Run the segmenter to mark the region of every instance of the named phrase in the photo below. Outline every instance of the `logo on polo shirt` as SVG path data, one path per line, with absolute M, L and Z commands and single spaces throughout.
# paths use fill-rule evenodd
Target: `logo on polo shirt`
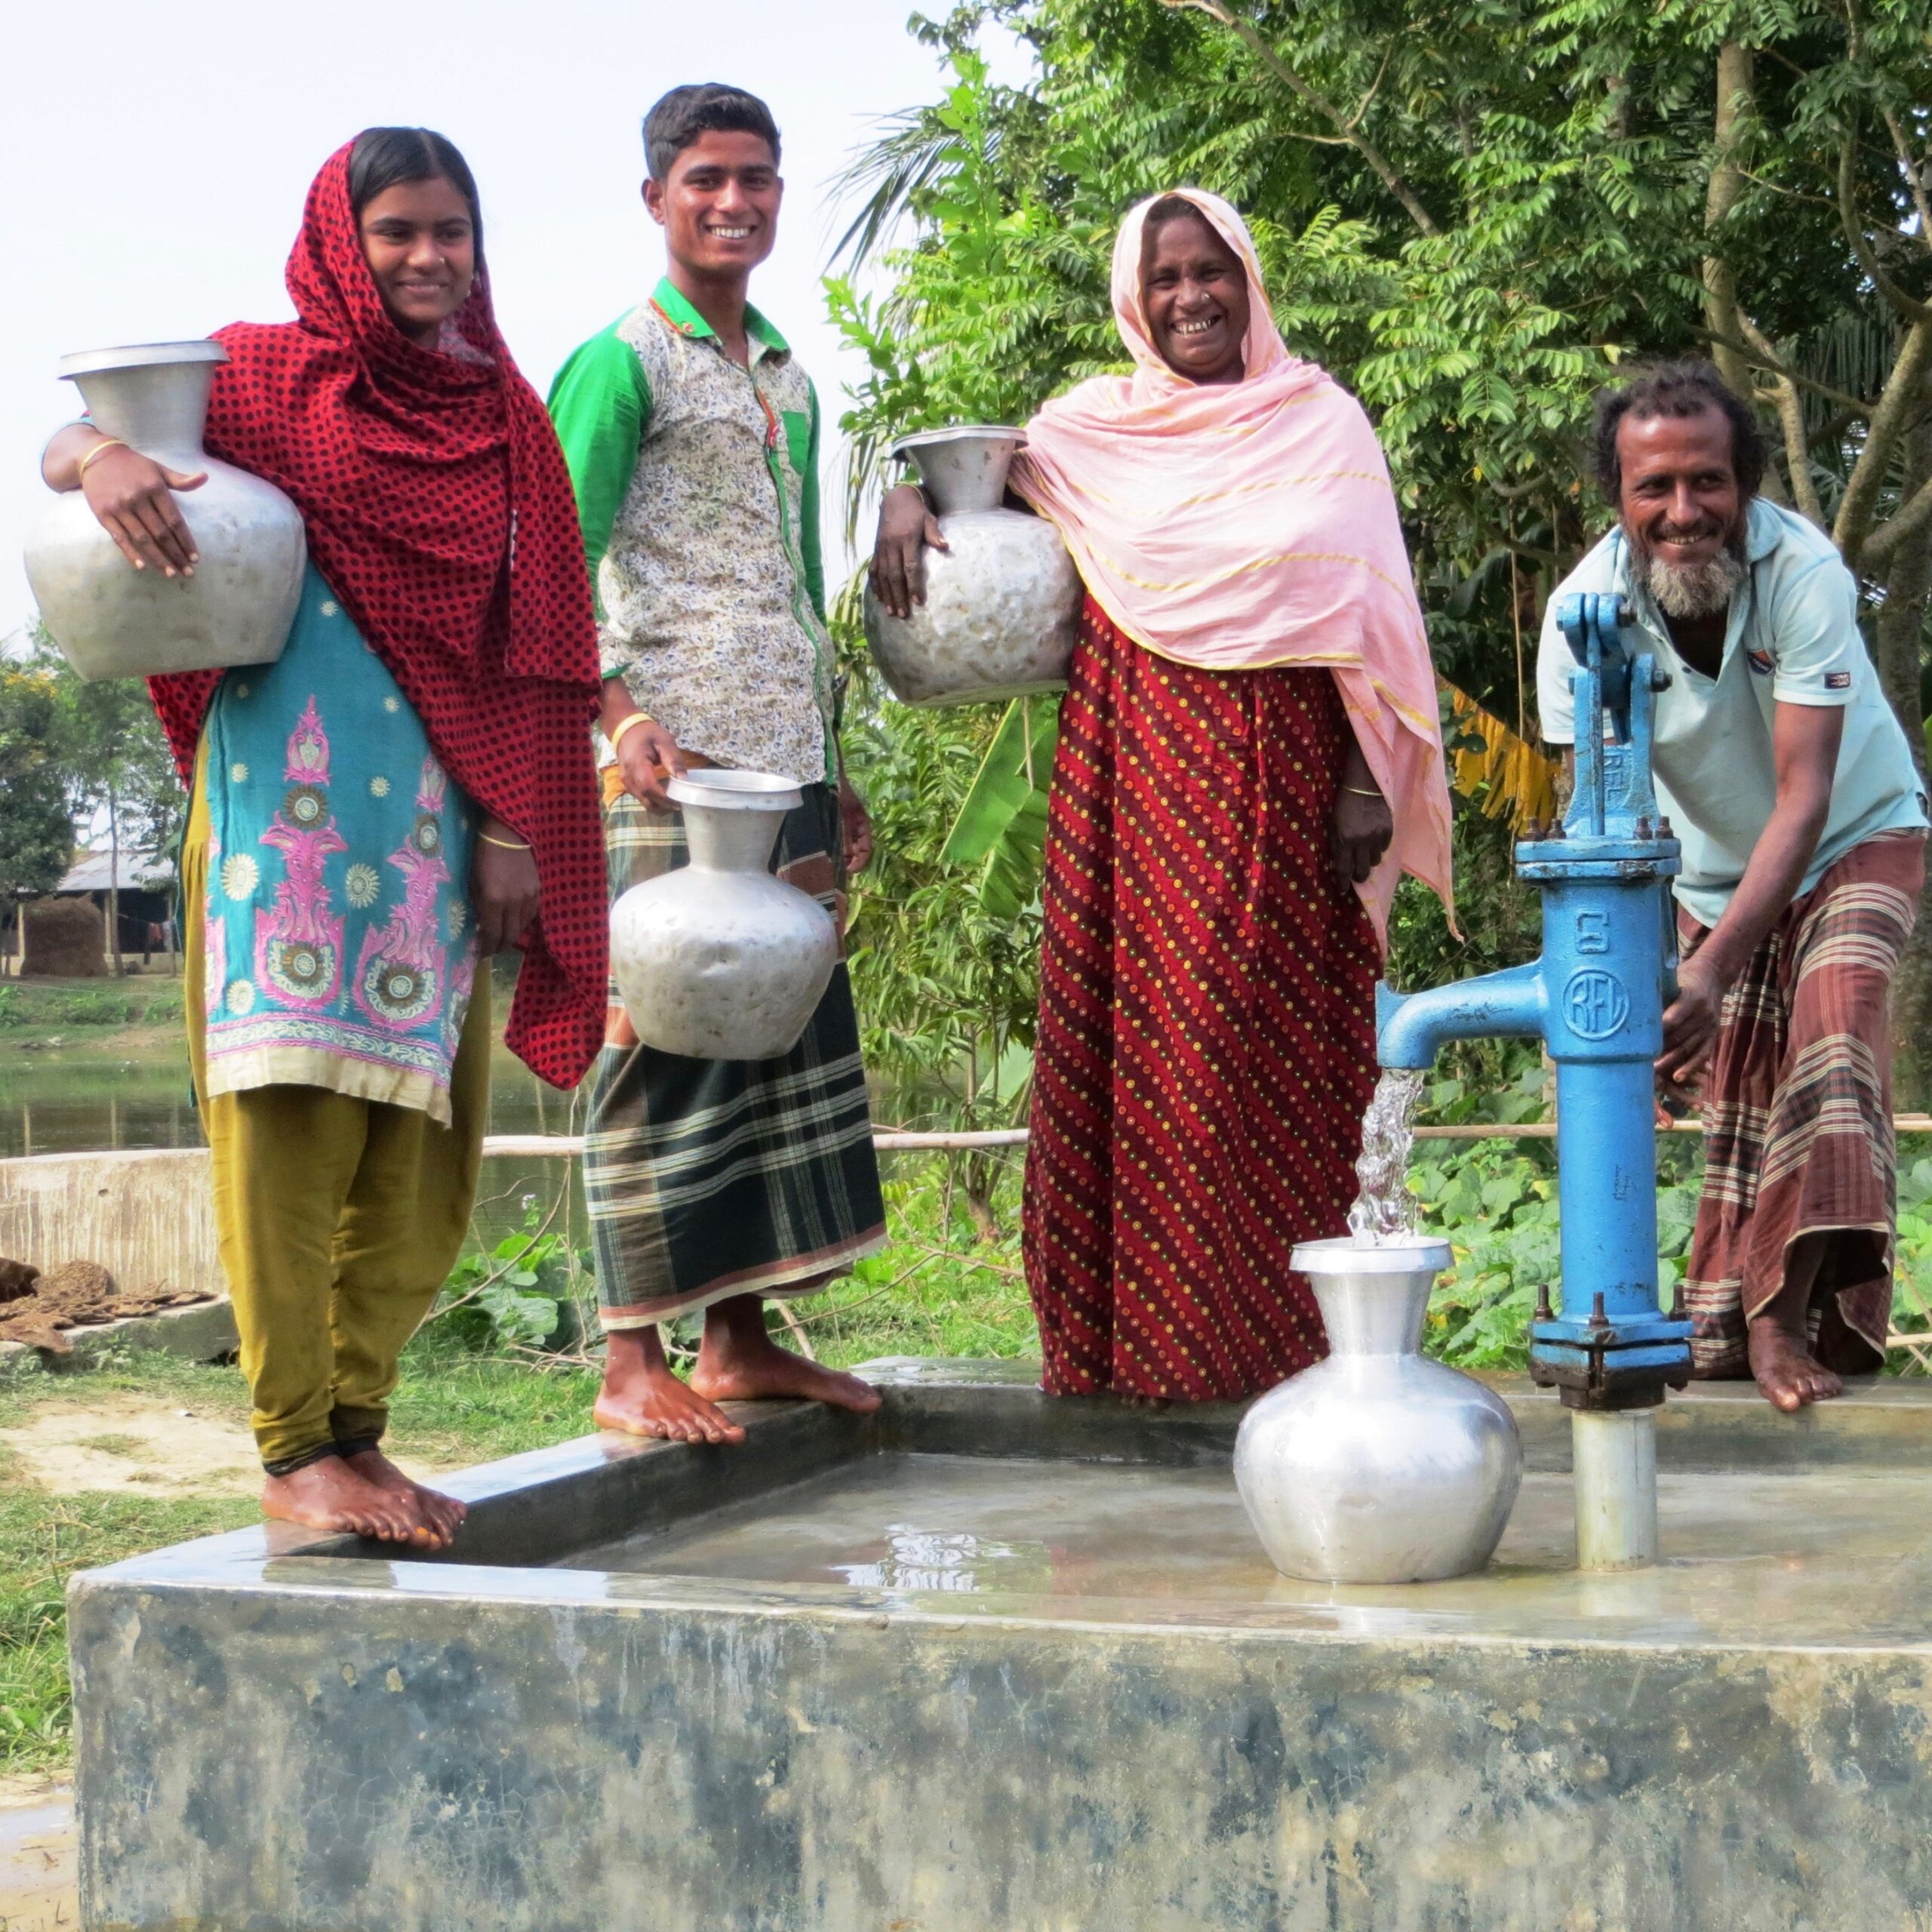
M 1835 691 L 1850 688 L 1852 682 L 1852 675 L 1850 671 L 1843 669 L 1827 672 L 1823 678 L 1826 688 Z
M 1746 651 L 1747 660 L 1752 671 L 1759 675 L 1770 675 L 1774 669 L 1774 660 L 1768 653 L 1754 651 Z

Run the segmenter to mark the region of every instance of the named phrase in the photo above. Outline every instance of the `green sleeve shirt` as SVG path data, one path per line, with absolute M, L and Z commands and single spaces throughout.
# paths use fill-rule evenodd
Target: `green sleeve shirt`
M 817 468 L 822 431 L 817 394 L 781 337 L 755 310 L 746 310 L 749 368 L 732 361 L 709 327 L 666 279 L 650 300 L 576 350 L 555 380 L 549 404 L 574 483 L 597 610 L 603 675 L 623 678 L 634 699 L 688 749 L 726 764 L 817 783 L 836 777 L 832 643 L 826 625 Z
M 580 346 L 565 361 L 553 383 L 547 403 L 572 479 L 593 594 L 615 525 L 632 481 L 652 405 L 649 385 L 638 355 L 612 331 L 605 331 Z

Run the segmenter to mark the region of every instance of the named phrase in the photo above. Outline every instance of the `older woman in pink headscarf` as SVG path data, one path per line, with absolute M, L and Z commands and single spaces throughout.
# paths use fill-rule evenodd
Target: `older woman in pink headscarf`
M 1449 809 L 1432 670 L 1386 464 L 1361 408 L 1319 368 L 1290 355 L 1274 325 L 1246 226 L 1218 196 L 1188 189 L 1137 206 L 1116 240 L 1112 297 L 1134 373 L 1088 380 L 1038 413 L 1013 476 L 1017 497 L 1057 525 L 1088 592 L 1054 774 L 1044 890 L 1046 940 L 1023 1241 L 1050 1392 L 1192 1400 L 1238 1397 L 1272 1385 L 1326 1352 L 1309 1288 L 1287 1265 L 1295 1241 L 1345 1232 L 1362 1115 L 1375 1082 L 1374 997 L 1395 885 L 1405 871 L 1449 897 Z M 902 485 L 883 506 L 872 577 L 881 601 L 901 612 L 922 594 L 921 549 L 944 540 L 918 491 Z

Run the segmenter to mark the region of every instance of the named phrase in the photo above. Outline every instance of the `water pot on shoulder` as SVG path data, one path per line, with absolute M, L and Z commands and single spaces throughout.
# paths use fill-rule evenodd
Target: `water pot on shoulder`
M 894 445 L 894 454 L 911 460 L 935 506 L 948 549 L 926 552 L 926 600 L 903 620 L 886 614 L 868 586 L 863 605 L 866 632 L 886 682 L 901 703 L 921 708 L 1007 698 L 1063 688 L 1078 631 L 1081 584 L 1072 561 L 1054 527 L 1044 518 L 1002 508 L 1009 464 L 1026 438 L 1021 429 L 968 425 L 906 437 Z
M 88 680 L 154 675 L 272 662 L 281 654 L 300 601 L 307 555 L 302 516 L 287 495 L 262 479 L 205 453 L 202 440 L 214 368 L 229 358 L 219 343 L 207 340 L 108 348 L 63 357 L 60 373 L 78 386 L 95 427 L 178 472 L 207 472 L 207 481 L 177 498 L 199 555 L 192 577 L 168 577 L 152 566 L 138 571 L 127 561 L 78 490 L 59 495 L 32 531 L 25 551 L 26 571 L 48 633 L 78 673 Z
M 1296 1579 L 1352 1583 L 1396 1583 L 1451 1578 L 1486 1565 L 1504 1530 L 1521 1481 L 1522 1454 L 1518 1428 L 1506 1404 L 1477 1380 L 1422 1355 L 1420 1341 L 1432 1280 L 1453 1259 L 1447 1242 L 1417 1238 L 1365 1245 L 1347 1237 L 1297 1245 L 1290 1265 L 1309 1277 L 1326 1327 L 1331 1354 L 1262 1396 L 1248 1411 L 1238 1435 L 1234 1465 L 1237 1485 L 1251 1521 L 1277 1569 Z
M 611 909 L 611 963 L 613 977 L 640 1040 L 663 1051 L 706 1060 L 753 1060 L 781 1057 L 797 1044 L 824 993 L 839 958 L 834 921 L 814 898 L 773 876 L 768 867 L 783 817 L 801 802 L 800 788 L 781 776 L 703 768 L 671 780 L 666 789 L 682 811 L 689 864 L 629 889 Z

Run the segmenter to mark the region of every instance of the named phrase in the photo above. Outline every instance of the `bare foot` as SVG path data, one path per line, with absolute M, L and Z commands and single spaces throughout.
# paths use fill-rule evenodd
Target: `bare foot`
M 1749 1321 L 1747 1331 L 1747 1355 L 1752 1371 L 1765 1398 L 1782 1411 L 1792 1414 L 1812 1403 L 1837 1397 L 1843 1393 L 1843 1383 L 1838 1376 L 1818 1363 L 1810 1352 L 1803 1331 L 1794 1332 L 1771 1317 L 1761 1315 Z
M 762 1303 L 756 1296 L 745 1296 L 716 1304 L 708 1312 L 704 1337 L 691 1378 L 691 1389 L 714 1401 L 804 1399 L 866 1415 L 878 1411 L 883 1399 L 877 1390 L 855 1376 L 830 1369 L 779 1347 L 765 1330 Z
M 328 1531 L 356 1534 L 376 1540 L 409 1544 L 419 1547 L 440 1547 L 442 1544 L 413 1500 L 376 1485 L 350 1468 L 340 1456 L 330 1455 L 285 1475 L 267 1478 L 261 1495 L 261 1508 L 268 1518 Z
M 441 1539 L 441 1546 L 448 1548 L 467 1515 L 467 1506 L 460 1500 L 413 1481 L 377 1448 L 370 1448 L 342 1458 L 351 1469 L 374 1486 L 391 1494 L 411 1497 L 429 1527 Z
M 606 1365 L 602 1387 L 593 1410 L 593 1420 L 599 1428 L 653 1438 L 696 1444 L 736 1444 L 745 1441 L 745 1429 L 675 1375 L 666 1359 L 659 1331 L 655 1327 L 611 1331 L 608 1337 Z

